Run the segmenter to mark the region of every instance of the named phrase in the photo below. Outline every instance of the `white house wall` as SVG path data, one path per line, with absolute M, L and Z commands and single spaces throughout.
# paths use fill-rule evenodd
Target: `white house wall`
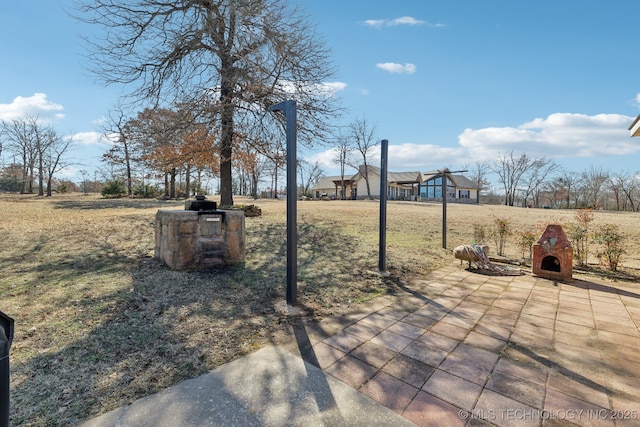
M 370 192 L 371 196 L 375 197 L 379 197 L 380 193 L 380 177 L 378 174 L 370 173 L 369 180 L 370 188 Z M 368 194 L 367 189 L 365 178 L 358 180 L 357 185 L 357 195 L 359 199 L 366 198 Z

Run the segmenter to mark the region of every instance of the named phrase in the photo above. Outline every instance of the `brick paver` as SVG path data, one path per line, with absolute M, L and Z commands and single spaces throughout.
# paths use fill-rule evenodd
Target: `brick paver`
M 566 425 L 593 426 L 640 426 L 640 286 L 574 276 L 574 283 L 559 283 L 525 274 L 520 276 L 490 276 L 468 271 L 456 263 L 401 288 L 397 295 L 377 299 L 350 316 L 327 319 L 308 329 L 313 331 L 308 349 L 299 349 L 302 357 L 349 385 L 421 426 L 543 426 Z

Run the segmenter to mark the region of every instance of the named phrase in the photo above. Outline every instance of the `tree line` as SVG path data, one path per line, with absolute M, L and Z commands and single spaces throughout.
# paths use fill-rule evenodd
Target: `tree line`
M 588 208 L 638 212 L 640 208 L 640 172 L 618 170 L 608 171 L 600 167 L 591 166 L 584 171 L 567 171 L 552 160 L 544 157 L 534 158 L 525 153 L 517 154 L 512 151 L 502 154 L 494 162 L 477 162 L 466 167 L 470 170 L 470 178 L 482 191 L 482 202 L 496 204 L 500 203 L 510 206 L 563 208 L 574 209 Z M 489 179 L 491 172 L 496 176 L 499 190 L 492 188 Z
M 27 115 L 23 118 L 6 121 L 0 121 L 0 154 L 11 159 L 0 171 L 0 190 L 24 193 L 36 193 L 41 196 L 45 194 L 51 196 L 53 189 L 54 175 L 68 165 L 64 156 L 73 143 L 72 137 L 63 137 L 49 124 L 45 124 L 36 116 Z

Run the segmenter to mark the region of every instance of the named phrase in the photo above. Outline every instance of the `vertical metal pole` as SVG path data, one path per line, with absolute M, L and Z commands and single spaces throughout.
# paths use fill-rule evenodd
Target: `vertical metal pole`
M 447 216 L 446 218 L 447 212 L 447 185 L 446 180 L 447 182 L 447 176 L 446 171 L 443 171 L 441 176 L 442 180 L 442 211 L 443 209 L 442 216 L 442 246 L 445 250 L 447 246 Z
M 286 296 L 288 304 L 294 305 L 297 301 L 297 178 L 297 119 L 296 102 L 292 100 L 286 102 L 286 117 L 287 121 L 286 130 L 287 158 L 287 292 Z
M 287 279 L 286 302 L 290 305 L 296 304 L 297 300 L 297 183 L 296 179 L 297 159 L 297 119 L 296 102 L 293 100 L 288 100 L 268 108 L 272 111 L 280 111 L 284 113 L 286 118 L 287 180 Z
M 380 212 L 379 235 L 379 271 L 382 272 L 386 271 L 386 211 L 387 189 L 387 162 L 388 140 L 384 139 L 381 142 L 381 162 L 380 185 Z
M 13 340 L 14 330 L 14 320 L 0 310 L 0 427 L 8 427 L 10 418 L 9 414 L 10 410 L 10 349 Z

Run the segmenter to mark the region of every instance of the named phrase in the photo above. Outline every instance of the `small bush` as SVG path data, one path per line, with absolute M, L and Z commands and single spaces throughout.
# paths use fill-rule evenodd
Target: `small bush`
M 518 242 L 517 242 L 522 254 L 522 260 L 527 259 L 530 261 L 532 258 L 532 245 L 536 242 L 537 238 L 533 231 L 527 230 L 518 232 Z M 526 254 L 528 251 L 528 258 L 526 258 Z
M 566 233 L 571 242 L 574 249 L 574 257 L 578 265 L 586 266 L 588 263 L 588 251 L 589 231 L 590 233 L 589 225 L 594 219 L 593 209 L 578 209 L 575 214 L 574 217 L 578 224 L 568 224 L 567 227 L 568 233 Z
M 136 185 L 133 191 L 133 195 L 138 197 L 147 198 L 152 198 L 157 196 L 161 192 L 158 188 L 150 184 L 139 183 L 141 184 Z
M 474 230 L 473 239 L 473 243 L 481 245 L 486 243 L 485 242 L 487 237 L 487 232 L 486 227 L 484 224 L 474 223 L 473 226 L 473 232 Z
M 596 254 L 600 260 L 601 264 L 606 266 L 611 271 L 616 271 L 621 261 L 622 256 L 625 252 L 625 237 L 619 230 L 618 226 L 613 224 L 604 224 L 597 229 L 593 235 L 593 241 L 601 245 L 603 249 Z
M 122 180 L 110 180 L 106 182 L 101 191 L 101 195 L 106 198 L 116 198 L 126 196 L 127 192 L 125 184 Z
M 507 218 L 503 218 L 495 217 L 494 225 L 491 231 L 492 236 L 496 245 L 497 251 L 498 256 L 504 256 L 504 249 L 506 242 L 508 236 L 512 234 L 511 225 L 511 221 Z

